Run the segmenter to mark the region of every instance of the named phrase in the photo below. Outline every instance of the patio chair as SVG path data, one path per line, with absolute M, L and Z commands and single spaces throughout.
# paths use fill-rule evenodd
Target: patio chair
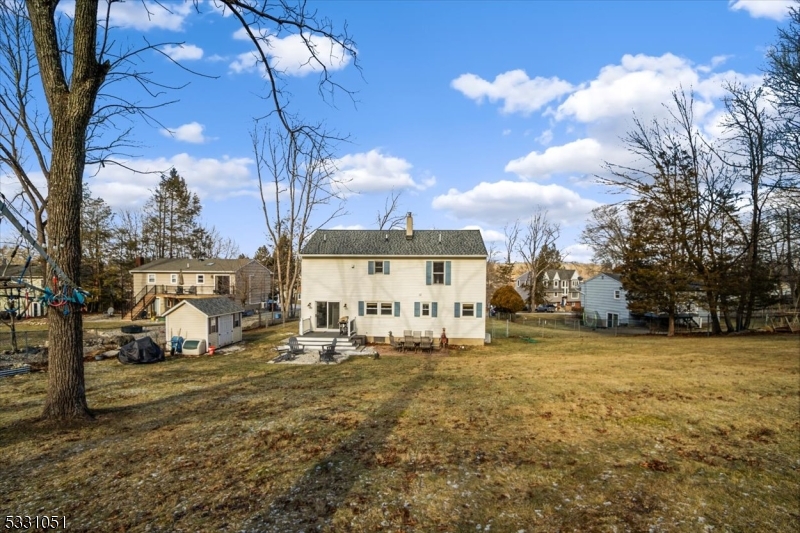
M 420 351 L 425 351 L 427 350 L 429 354 L 432 354 L 433 344 L 431 337 L 423 336 L 420 340 L 420 346 L 419 344 Z
M 433 339 L 433 331 L 431 330 L 425 330 L 424 332 L 424 336 L 429 338 L 432 339 Z
M 412 336 L 412 330 L 404 330 L 404 332 L 403 336 L 406 337 Z
M 324 345 L 319 352 L 320 358 L 320 362 L 326 362 L 324 363 L 335 362 L 335 357 L 336 351 L 335 351 L 337 339 L 334 336 L 332 343 L 329 345 Z
M 393 335 L 391 331 L 390 330 L 389 335 L 390 344 L 392 348 L 393 349 L 397 351 L 402 351 L 403 349 L 403 343 L 397 340 Z
M 305 346 L 299 343 L 296 337 L 290 337 L 288 343 L 289 347 L 289 351 L 292 356 L 303 354 L 305 351 Z
M 415 348 L 414 341 L 414 339 L 412 335 L 406 335 L 404 336 L 403 347 L 403 351 L 404 351 Z
M 419 347 L 421 340 L 421 332 L 419 331 L 414 331 L 413 334 L 413 339 L 415 348 L 415 352 Z

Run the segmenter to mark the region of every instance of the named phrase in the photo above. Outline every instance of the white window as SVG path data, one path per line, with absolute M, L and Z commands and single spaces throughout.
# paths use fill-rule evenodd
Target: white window
M 421 316 L 428 317 L 430 316 L 430 303 L 421 303 Z
M 433 264 L 433 284 L 445 284 L 445 263 L 442 261 L 434 261 Z
M 620 292 L 619 290 L 615 290 L 614 293 L 614 299 L 620 299 Z
M 218 317 L 214 317 L 209 319 L 209 329 L 210 333 L 216 333 L 218 330 Z
M 383 316 L 391 316 L 392 314 L 392 303 L 390 302 L 384 302 L 380 303 L 380 314 Z
M 148 284 L 152 284 L 156 283 L 156 274 L 148 274 L 147 277 L 147 282 Z
M 578 285 L 578 281 L 576 280 L 572 280 L 572 287 L 577 287 Z
M 567 286 L 567 280 L 562 280 L 561 284 L 562 288 L 566 288 Z
M 170 277 L 170 283 L 173 284 L 177 284 L 178 282 L 178 274 L 171 274 Z
M 463 303 L 462 306 L 462 316 L 467 317 L 467 316 L 472 317 L 476 316 L 475 315 L 475 304 L 471 303 Z
M 378 303 L 376 302 L 367 302 L 366 305 L 366 315 L 378 315 Z
M 235 315 L 234 313 L 234 320 L 233 327 L 236 328 L 240 327 L 241 315 L 240 313 L 236 313 Z
M 384 271 L 383 267 L 384 265 L 383 261 L 379 261 L 378 260 L 374 261 L 374 270 L 375 274 L 382 274 Z
M 197 274 L 196 281 L 197 284 L 200 285 L 204 284 L 204 274 Z

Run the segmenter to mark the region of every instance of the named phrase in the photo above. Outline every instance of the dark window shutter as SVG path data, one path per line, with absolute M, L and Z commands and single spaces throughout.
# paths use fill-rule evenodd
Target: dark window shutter
M 426 261 L 426 285 L 431 285 L 432 283 L 432 261 Z
M 435 318 L 436 316 L 437 318 L 438 310 L 438 303 L 436 302 L 432 302 L 431 305 L 431 316 Z
M 365 305 L 364 301 L 359 301 L 358 304 L 358 312 L 359 316 L 364 316 Z
M 461 315 L 461 307 L 460 302 L 455 302 L 454 307 L 454 317 L 459 318 Z
M 375 270 L 375 262 L 373 261 L 368 261 L 368 273 L 369 275 L 373 275 Z
M 390 273 L 390 261 L 384 261 L 383 264 L 383 271 L 384 275 L 389 275 Z
M 482 309 L 483 305 L 482 302 L 478 302 L 476 305 L 476 317 L 478 318 L 482 318 Z
M 420 302 L 414 302 L 414 315 L 415 317 L 419 317 L 420 315 L 420 309 L 421 305 Z
M 445 285 L 451 285 L 451 261 L 446 261 L 445 264 Z
M 400 306 L 400 302 L 394 302 L 394 315 L 395 317 L 399 317 L 400 315 L 400 311 L 401 307 Z

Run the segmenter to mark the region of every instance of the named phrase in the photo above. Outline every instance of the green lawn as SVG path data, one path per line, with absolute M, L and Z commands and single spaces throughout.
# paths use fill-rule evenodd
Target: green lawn
M 355 358 L 337 366 L 268 365 L 272 347 L 291 332 L 272 328 L 249 333 L 245 351 L 219 356 L 175 359 L 153 366 L 123 366 L 112 360 L 86 364 L 87 395 L 98 419 L 61 429 L 37 420 L 47 380 L 43 372 L 0 380 L 0 508 L 8 514 L 66 516 L 70 530 L 109 531 L 462 531 L 797 531 L 800 523 L 800 339 L 795 335 L 760 335 L 718 338 L 615 337 L 584 332 L 526 340 L 497 338 L 489 346 L 429 356 L 382 354 L 381 359 Z

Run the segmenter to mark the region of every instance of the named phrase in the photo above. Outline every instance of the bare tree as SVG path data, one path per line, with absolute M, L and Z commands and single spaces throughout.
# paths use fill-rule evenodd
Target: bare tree
M 621 265 L 624 260 L 630 236 L 630 227 L 624 209 L 619 205 L 609 204 L 593 209 L 591 213 L 591 219 L 581 233 L 580 242 L 590 247 L 593 252 L 593 262 L 601 264 L 604 268 L 613 270 Z
M 528 275 L 526 286 L 528 293 L 527 304 L 532 310 L 536 301 L 537 292 L 541 291 L 540 281 L 545 271 L 552 269 L 559 268 L 561 264 L 561 254 L 556 245 L 557 241 L 560 236 L 560 226 L 556 223 L 551 222 L 548 218 L 548 211 L 538 206 L 527 223 L 521 229 L 521 237 L 516 249 L 522 258 Z
M 268 239 L 274 251 L 274 268 L 281 304 L 290 307 L 299 279 L 300 270 L 296 264 L 297 258 L 308 237 L 318 228 L 323 226 L 335 218 L 344 214 L 342 199 L 340 195 L 344 185 L 335 176 L 335 169 L 327 141 L 332 138 L 319 127 L 313 137 L 287 134 L 256 122 L 251 136 Z M 328 211 L 321 213 L 322 206 L 331 206 Z M 283 322 L 287 320 L 287 313 L 283 312 Z
M 48 239 L 60 245 L 51 249 L 51 256 L 69 278 L 79 282 L 81 260 L 80 215 L 84 171 L 87 161 L 111 162 L 110 155 L 119 154 L 119 144 L 102 142 L 102 129 L 111 127 L 114 119 L 137 113 L 153 122 L 149 108 L 114 98 L 118 91 L 101 91 L 113 83 L 135 83 L 144 88 L 165 87 L 138 68 L 147 61 L 143 52 L 160 49 L 146 41 L 142 48 L 127 48 L 116 38 L 111 19 L 112 0 L 75 0 L 72 17 L 62 17 L 57 9 L 59 0 L 25 0 L 36 56 L 36 68 L 47 103 L 49 128 L 44 136 L 51 155 L 47 183 Z M 268 83 L 264 115 L 273 115 L 295 142 L 298 136 L 314 137 L 315 129 L 294 119 L 284 92 L 284 74 L 276 68 L 268 52 L 272 35 L 299 34 L 320 76 L 319 90 L 327 95 L 340 88 L 329 76 L 326 60 L 314 44 L 315 37 L 330 40 L 343 55 L 355 57 L 355 46 L 347 34 L 334 31 L 331 22 L 309 11 L 302 0 L 296 4 L 255 0 L 215 0 L 213 5 L 224 9 L 239 21 L 252 44 Z M 86 401 L 82 351 L 82 317 L 74 305 L 69 313 L 52 313 L 50 317 L 48 390 L 43 417 L 62 420 L 91 416 Z M 3 16 L 16 11 L 11 0 L 1 0 Z M 0 35 L 4 44 L 13 49 L 20 46 L 6 35 Z M 167 5 L 158 2 L 146 4 L 148 9 L 168 9 Z M 201 7 L 200 0 L 192 0 L 196 9 Z
M 378 230 L 390 230 L 396 228 L 401 228 L 406 215 L 398 214 L 399 210 L 399 200 L 402 193 L 393 190 L 385 200 L 384 206 L 383 210 L 379 210 L 376 217 L 376 225 L 378 226 Z

